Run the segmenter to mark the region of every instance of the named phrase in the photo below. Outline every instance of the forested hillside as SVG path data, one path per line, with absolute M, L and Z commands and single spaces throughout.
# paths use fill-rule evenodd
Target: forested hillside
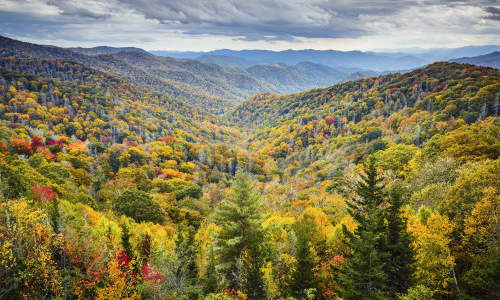
M 183 60 L 154 56 L 144 51 L 110 51 L 93 55 L 83 55 L 92 51 L 77 50 L 78 52 L 63 48 L 25 43 L 0 36 L 0 57 L 6 58 L 10 57 L 19 58 L 34 58 L 50 60 L 57 59 L 80 63 L 120 77 L 143 88 L 172 96 L 216 114 L 221 114 L 225 108 L 232 106 L 234 101 L 241 100 L 257 92 L 270 91 L 275 91 L 256 79 L 244 74 L 232 72 L 214 64 L 205 64 L 192 60 Z M 232 82 L 231 86 L 227 82 Z
M 245 67 L 239 67 L 242 59 L 227 57 L 211 57 L 197 60 L 191 59 L 180 59 L 171 57 L 155 56 L 140 48 L 128 47 L 117 48 L 104 46 L 91 48 L 63 48 L 25 43 L 0 36 L 0 57 L 29 58 L 35 58 L 48 60 L 55 59 L 76 62 L 101 70 L 122 78 L 143 88 L 162 93 L 189 103 L 220 116 L 237 104 L 256 94 L 265 92 L 284 93 L 298 92 L 316 87 L 330 86 L 334 83 L 365 76 L 374 72 L 368 71 L 351 74 L 353 69 L 345 68 L 341 70 L 324 65 L 305 61 L 292 65 L 287 65 L 282 63 L 260 64 L 250 63 Z M 240 61 L 235 64 L 225 62 L 236 60 Z
M 157 57 L 137 51 L 83 54 L 60 48 L 41 47 L 23 43 L 1 48 L 0 71 L 0 298 L 11 299 L 387 299 L 497 299 L 500 294 L 500 70 L 457 63 L 436 63 L 414 71 L 361 79 L 289 95 L 257 94 L 234 108 L 226 103 L 205 107 L 196 96 L 205 91 L 210 97 L 226 92 L 243 97 L 254 84 L 217 65 Z M 180 84 L 188 93 L 168 92 L 167 79 Z M 233 88 L 243 81 L 241 90 Z
M 78 64 L 56 60 L 52 61 L 33 59 L 0 59 L 2 90 L 3 97 L 8 100 L 2 106 L 2 119 L 10 121 L 11 124 L 35 130 L 45 130 L 45 133 L 63 134 L 85 140 L 92 138 L 122 143 L 125 139 L 142 142 L 153 140 L 180 130 L 184 135 L 201 140 L 215 137 L 217 133 L 207 131 L 207 128 L 223 125 L 218 118 L 198 108 L 189 105 L 174 98 L 164 96 L 158 93 L 144 90 L 123 80 L 97 70 Z
M 277 63 L 268 65 L 257 65 L 247 68 L 247 72 L 253 76 L 271 84 L 277 87 L 279 92 L 290 93 L 310 89 L 316 87 L 330 86 L 333 83 L 339 82 L 345 78 L 348 74 L 323 65 L 307 62 L 303 62 L 293 66 L 289 66 L 281 63 Z
M 0 36 L 0 57 L 7 58 L 33 58 L 49 60 L 56 59 L 80 63 L 120 77 L 145 89 L 165 94 L 179 99 L 217 115 L 221 115 L 232 108 L 238 103 L 255 94 L 265 92 L 274 92 L 279 93 L 294 92 L 320 86 L 328 86 L 343 79 L 349 74 L 321 65 L 309 63 L 302 63 L 295 66 L 280 66 L 270 65 L 245 68 L 237 68 L 189 59 L 156 56 L 138 48 L 128 47 L 120 48 L 106 47 L 84 48 L 63 48 L 25 43 Z
M 484 109 L 483 116 L 496 113 L 496 99 L 488 99 L 485 95 L 495 98 L 498 91 L 498 81 L 499 71 L 495 69 L 449 63 L 436 63 L 424 68 L 403 74 L 397 73 L 363 79 L 335 85 L 324 89 L 315 89 L 297 94 L 285 95 L 266 94 L 256 95 L 238 107 L 232 115 L 234 122 L 252 127 L 256 125 L 281 123 L 304 115 L 323 114 L 331 114 L 339 125 L 351 121 L 356 123 L 369 113 L 376 110 L 379 116 L 389 117 L 393 112 L 403 109 L 410 108 L 442 113 L 439 120 L 460 117 L 470 123 L 477 120 L 478 114 Z

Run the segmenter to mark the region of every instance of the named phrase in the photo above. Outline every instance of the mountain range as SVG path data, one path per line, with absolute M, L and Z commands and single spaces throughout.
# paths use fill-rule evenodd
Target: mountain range
M 456 59 L 450 60 L 451 62 L 465 63 L 483 66 L 486 66 L 496 68 L 500 68 L 500 51 L 496 51 L 491 53 L 483 55 L 472 57 L 464 57 Z
M 451 49 L 441 49 L 403 53 L 347 51 L 297 50 L 278 51 L 258 50 L 246 50 L 238 51 L 225 49 L 206 52 L 174 52 L 154 51 L 148 52 L 140 48 L 130 47 L 119 48 L 104 46 L 89 48 L 64 48 L 26 43 L 0 36 L 0 57 L 58 59 L 80 63 L 118 76 L 139 86 L 177 98 L 216 114 L 221 115 L 234 105 L 255 94 L 262 93 L 292 93 L 319 87 L 324 87 L 335 83 L 401 70 L 410 70 L 430 62 L 434 57 L 446 59 L 454 55 L 471 53 L 475 54 L 500 48 L 496 46 L 470 47 Z M 489 66 L 494 66 L 495 56 L 481 59 L 490 59 Z M 161 55 L 171 55 L 176 57 L 166 57 Z
M 188 59 L 183 59 L 153 55 L 141 49 L 132 47 L 120 48 L 109 47 L 81 48 L 64 48 L 26 43 L 0 36 L 0 57 L 58 59 L 81 63 L 121 77 L 139 86 L 163 93 L 201 107 L 215 114 L 222 114 L 225 109 L 257 93 L 265 92 L 286 93 L 294 92 L 320 86 L 326 86 L 340 81 L 350 74 L 317 64 L 303 62 L 293 66 L 283 64 L 253 65 L 247 68 Z
M 304 50 L 287 50 L 281 51 L 259 50 L 240 50 L 240 51 L 224 49 L 207 52 L 200 52 L 196 53 L 190 52 L 175 52 L 151 51 L 152 54 L 196 59 L 201 56 L 217 56 L 220 62 L 223 57 L 234 57 L 264 64 L 279 62 L 291 65 L 306 61 L 325 65 L 333 68 L 340 67 L 344 67 L 379 71 L 406 69 L 418 66 L 424 65 L 425 61 L 415 56 L 402 53 L 397 53 L 393 54 L 355 51 L 317 50 L 308 49 Z
M 266 64 L 279 62 L 291 65 L 306 61 L 322 64 L 343 71 L 347 68 L 352 72 L 349 73 L 366 70 L 370 70 L 379 72 L 412 69 L 423 66 L 436 61 L 447 61 L 451 59 L 467 56 L 477 56 L 500 50 L 500 46 L 492 45 L 485 46 L 472 46 L 456 48 L 418 49 L 401 49 L 393 51 L 383 50 L 379 52 L 365 51 L 312 50 L 314 49 L 298 50 L 270 51 L 271 50 L 235 50 L 225 49 L 203 52 L 196 52 L 188 51 L 184 52 L 174 51 L 149 51 L 156 55 L 195 59 L 214 62 L 222 64 L 237 65 L 247 67 L 252 64 Z

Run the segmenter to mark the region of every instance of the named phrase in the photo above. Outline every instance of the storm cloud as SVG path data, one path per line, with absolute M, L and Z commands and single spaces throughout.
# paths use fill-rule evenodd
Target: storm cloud
M 492 42 L 500 36 L 500 6 L 498 0 L 464 0 L 460 1 L 440 0 L 348 0 L 341 1 L 317 0 L 279 0 L 273 1 L 249 0 L 81 0 L 77 1 L 57 0 L 0 0 L 0 33 L 14 37 L 25 38 L 34 41 L 51 41 L 61 44 L 80 41 L 84 44 L 107 42 L 140 46 L 139 41 L 150 47 L 175 49 L 174 43 L 183 49 L 191 43 L 194 47 L 217 48 L 234 45 L 279 45 L 288 46 L 296 44 L 302 47 L 308 44 L 322 46 L 350 42 L 353 48 L 363 45 L 363 41 L 371 44 L 363 48 L 380 47 L 385 37 L 391 37 L 393 46 L 406 47 L 426 40 L 426 45 L 436 45 L 444 39 L 464 44 Z

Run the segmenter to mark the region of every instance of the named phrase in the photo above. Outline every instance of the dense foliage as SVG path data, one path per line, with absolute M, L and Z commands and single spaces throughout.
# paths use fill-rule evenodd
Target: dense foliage
M 338 299 L 496 299 L 500 290 L 500 120 L 499 116 L 500 70 L 440 62 L 412 72 L 364 79 L 292 95 L 257 95 L 241 105 L 225 120 L 181 101 L 138 86 L 116 76 L 93 68 L 92 64 L 70 62 L 71 56 L 48 60 L 32 58 L 5 58 L 0 60 L 0 298 L 199 299 Z

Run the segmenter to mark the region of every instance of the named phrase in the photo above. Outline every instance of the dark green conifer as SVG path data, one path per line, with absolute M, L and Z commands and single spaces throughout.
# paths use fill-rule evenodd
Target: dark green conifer
M 252 181 L 249 175 L 240 172 L 237 173 L 231 188 L 231 192 L 225 200 L 221 202 L 216 211 L 215 219 L 220 228 L 217 237 L 218 255 L 220 262 L 220 268 L 227 282 L 227 287 L 233 289 L 242 290 L 247 294 L 249 299 L 261 299 L 264 294 L 263 282 L 261 268 L 264 264 L 263 242 L 264 238 L 263 230 L 261 225 L 262 221 L 260 211 L 259 196 L 253 187 Z
M 210 248 L 208 255 L 208 263 L 205 276 L 205 292 L 206 294 L 215 293 L 218 291 L 218 279 L 216 269 L 216 265 L 214 249 L 213 245 L 211 245 Z
M 198 284 L 198 268 L 196 263 L 196 259 L 198 252 L 198 247 L 195 242 L 195 238 L 196 230 L 190 226 L 183 232 L 179 233 L 177 243 L 176 252 L 178 263 L 173 265 L 177 266 L 177 270 L 175 270 L 175 274 L 178 282 L 179 282 L 178 286 L 181 287 L 181 293 L 186 295 L 190 299 L 197 299 L 201 292 L 201 288 Z
M 318 291 L 318 282 L 314 274 L 314 270 L 313 270 L 317 263 L 313 251 L 312 252 L 311 237 L 315 231 L 315 226 L 311 216 L 304 216 L 303 219 L 296 224 L 295 229 L 297 240 L 295 246 L 295 255 L 296 259 L 295 268 L 290 285 L 291 295 L 298 299 L 305 299 L 308 291 L 314 289 L 314 293 Z
M 344 226 L 345 242 L 351 250 L 344 254 L 346 261 L 340 268 L 341 274 L 338 278 L 340 296 L 344 299 L 386 299 L 386 288 L 388 276 L 385 270 L 388 259 L 388 254 L 386 250 L 386 233 L 384 221 L 384 212 L 381 206 L 384 199 L 384 192 L 381 183 L 382 179 L 378 177 L 375 160 L 370 157 L 364 168 L 364 174 L 360 174 L 361 179 L 357 184 L 356 189 L 357 197 L 347 203 L 349 213 L 359 225 L 352 233 Z
M 407 231 L 407 221 L 402 215 L 401 209 L 403 204 L 401 187 L 396 186 L 391 189 L 388 201 L 389 205 L 386 209 L 387 231 L 387 249 L 389 253 L 388 262 L 386 265 L 386 271 L 388 276 L 387 287 L 390 297 L 397 300 L 397 294 L 406 294 L 408 289 L 411 285 L 412 281 L 412 275 L 414 271 L 413 265 L 415 261 L 414 256 L 414 251 L 411 245 L 412 240 L 410 235 Z
M 128 226 L 124 223 L 122 223 L 121 226 L 122 231 L 121 238 L 121 242 L 124 252 L 131 257 L 133 257 L 132 247 L 130 243 L 130 234 Z

